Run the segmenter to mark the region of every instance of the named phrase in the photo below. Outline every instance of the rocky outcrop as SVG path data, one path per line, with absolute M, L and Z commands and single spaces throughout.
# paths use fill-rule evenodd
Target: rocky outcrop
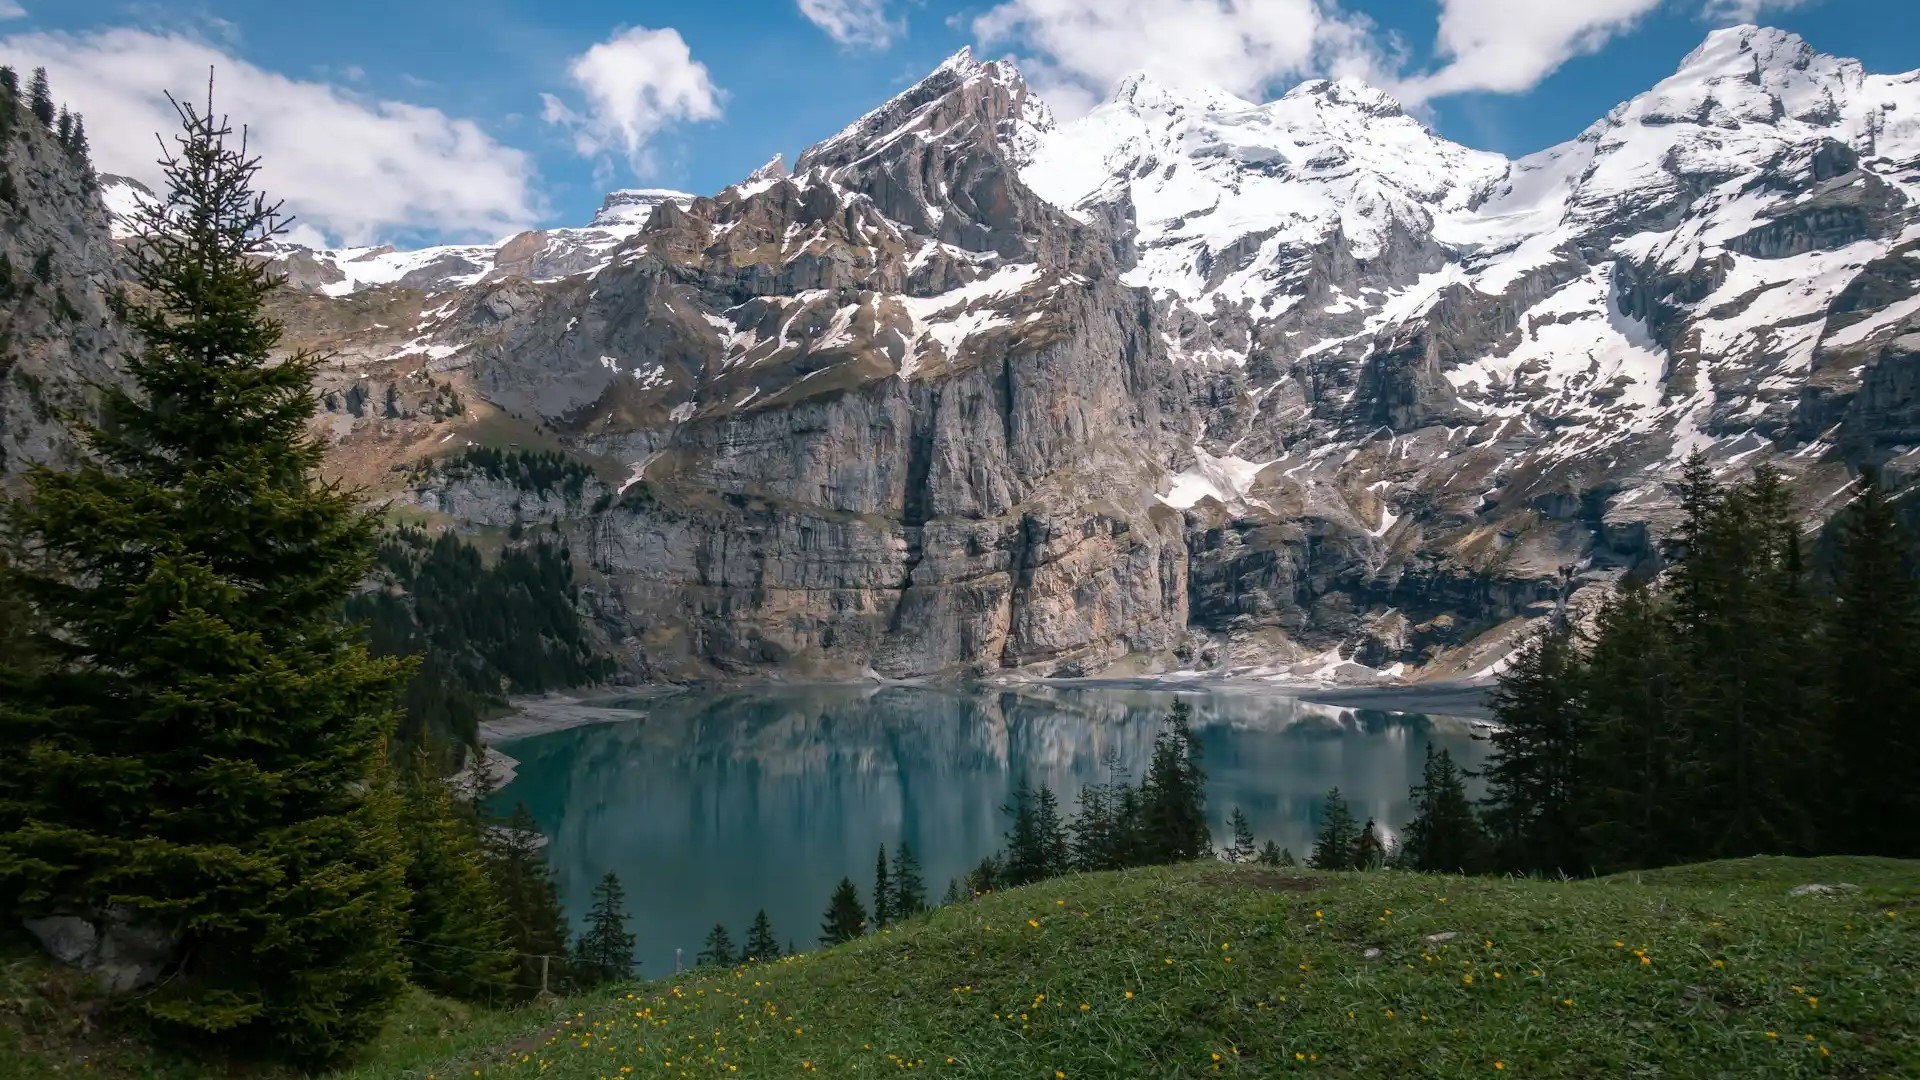
M 6 198 L 0 201 L 0 495 L 15 489 L 18 473 L 32 463 L 59 465 L 73 461 L 76 446 L 64 414 L 92 415 L 93 387 L 116 381 L 130 337 L 111 311 L 110 302 L 125 273 L 111 239 L 107 216 L 85 167 L 23 106 L 0 91 L 0 111 L 6 114 L 0 146 L 0 182 Z

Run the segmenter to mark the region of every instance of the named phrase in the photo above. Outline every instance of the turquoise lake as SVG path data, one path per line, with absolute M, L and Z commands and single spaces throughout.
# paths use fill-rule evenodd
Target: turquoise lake
M 1225 845 L 1228 815 L 1236 804 L 1246 812 L 1260 841 L 1271 839 L 1305 859 L 1325 791 L 1338 785 L 1358 816 L 1395 830 L 1409 817 L 1408 798 L 1430 741 L 1470 768 L 1483 763 L 1487 747 L 1470 719 L 1338 708 L 1262 692 L 1205 692 L 1044 686 L 953 690 L 890 686 L 810 686 L 742 691 L 703 691 L 632 700 L 632 720 L 595 724 L 504 742 L 499 748 L 520 762 L 517 777 L 499 794 L 502 809 L 524 801 L 542 826 L 568 916 L 579 926 L 593 885 L 610 870 L 626 884 L 643 976 L 673 972 L 677 947 L 689 966 L 714 922 L 725 922 L 738 945 L 757 909 L 765 908 L 781 941 L 812 949 L 832 886 L 848 875 L 870 895 L 877 847 L 909 841 L 922 862 L 931 900 L 938 900 L 949 881 L 998 847 L 1006 822 L 1000 809 L 1020 779 L 1051 787 L 1069 812 L 1081 785 L 1105 778 L 1101 762 L 1111 748 L 1139 780 L 1164 713 L 1176 697 L 1192 705 L 1208 778 L 1208 807 L 1217 844 Z

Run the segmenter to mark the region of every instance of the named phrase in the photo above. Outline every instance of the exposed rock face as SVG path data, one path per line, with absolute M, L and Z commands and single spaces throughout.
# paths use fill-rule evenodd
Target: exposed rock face
M 58 417 L 67 412 L 91 413 L 90 385 L 117 380 L 128 335 L 110 312 L 109 301 L 123 274 L 98 194 L 88 186 L 83 168 L 24 107 L 17 108 L 12 131 L 0 144 L 0 167 L 11 182 L 12 199 L 0 203 L 0 495 L 17 486 L 17 474 L 30 463 L 63 464 L 73 460 L 73 437 Z
M 1565 144 L 1514 162 L 1439 139 L 1379 90 L 1351 81 L 1313 81 L 1265 105 L 1134 81 L 1085 118 L 1058 126 L 1010 67 L 963 54 L 793 163 L 775 160 L 713 198 L 617 191 L 589 229 L 529 232 L 495 245 L 422 251 L 286 252 L 279 263 L 304 288 L 281 305 L 294 341 L 335 352 L 322 388 L 338 474 L 390 493 L 430 520 L 475 530 L 540 527 L 567 535 L 591 604 L 639 677 L 875 672 L 900 677 L 1167 667 L 1246 668 L 1321 677 L 1467 675 L 1492 671 L 1526 620 L 1557 609 L 1585 612 L 1625 568 L 1650 565 L 1674 511 L 1666 483 L 1694 448 L 1731 470 L 1770 460 L 1794 473 L 1810 519 L 1830 509 L 1861 465 L 1912 478 L 1920 449 L 1920 74 L 1876 76 L 1781 32 L 1747 27 L 1713 33 L 1676 73 Z M 565 451 L 596 472 L 576 495 L 514 490 L 445 464 L 469 443 Z
M 123 994 L 154 984 L 167 969 L 178 950 L 179 937 L 134 919 L 128 911 L 115 907 L 94 920 L 69 914 L 24 920 L 24 925 L 53 959 L 92 976 L 100 990 L 109 995 Z

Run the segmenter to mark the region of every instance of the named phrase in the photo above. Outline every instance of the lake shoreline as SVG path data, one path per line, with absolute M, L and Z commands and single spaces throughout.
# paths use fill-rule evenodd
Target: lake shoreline
M 966 690 L 967 686 L 1017 691 L 1024 687 L 1097 690 L 1118 689 L 1182 693 L 1227 693 L 1270 697 L 1352 709 L 1451 716 L 1477 720 L 1489 719 L 1492 684 L 1454 681 L 1398 686 L 1338 687 L 1280 684 L 1259 678 L 1170 678 L 1145 676 L 1109 678 L 1047 678 L 943 684 L 920 681 L 865 679 L 769 681 L 744 686 L 726 685 L 729 690 L 811 686 L 907 686 Z M 518 764 L 497 749 L 497 745 L 592 724 L 632 721 L 642 715 L 648 701 L 662 700 L 713 687 L 694 684 L 592 689 L 512 699 L 511 711 L 480 723 L 479 736 L 498 766 Z

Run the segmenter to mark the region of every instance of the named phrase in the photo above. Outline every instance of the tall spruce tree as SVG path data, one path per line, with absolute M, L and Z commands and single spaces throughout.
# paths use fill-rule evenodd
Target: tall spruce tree
M 46 68 L 37 66 L 32 73 L 29 90 L 29 104 L 30 110 L 43 126 L 51 128 L 55 122 L 55 108 L 51 92 Z
M 1125 782 L 1117 779 L 1124 774 L 1116 751 L 1110 749 L 1103 757 L 1106 779 L 1084 785 L 1078 794 L 1076 812 L 1067 827 L 1069 835 L 1069 860 L 1072 868 L 1084 872 L 1118 869 L 1122 866 L 1118 831 L 1117 785 Z
M 1359 835 L 1359 826 L 1340 790 L 1336 786 L 1325 795 L 1320 825 L 1314 847 L 1308 859 L 1308 866 L 1322 870 L 1347 870 L 1355 868 Z
M 892 919 L 892 910 L 894 897 L 885 847 L 880 845 L 877 856 L 871 915 L 874 926 L 878 928 L 887 926 Z
M 1916 726 L 1916 708 L 1920 706 L 1920 591 L 1915 585 L 1914 543 L 1875 474 L 1861 479 L 1859 495 L 1832 523 L 1838 535 L 1834 596 L 1825 644 L 1828 710 L 1826 725 L 1834 744 L 1835 778 L 1827 787 L 1844 801 L 1829 812 L 1834 851 L 1920 858 L 1920 836 L 1913 827 L 1920 815 L 1920 726 Z
M 609 871 L 595 887 L 591 895 L 592 903 L 576 953 L 580 969 L 574 972 L 575 979 L 587 985 L 596 985 L 632 977 L 636 937 L 626 928 L 629 916 L 625 908 L 624 890 L 617 876 Z
M 499 887 L 507 916 L 508 942 L 520 961 L 515 981 L 525 995 L 532 995 L 544 989 L 554 993 L 565 980 L 569 932 L 550 865 L 545 855 L 545 840 L 527 806 L 517 803 L 507 820 L 483 833 L 493 878 Z
M 1236 806 L 1231 811 L 1229 822 L 1232 838 L 1232 844 L 1222 852 L 1222 858 L 1229 862 L 1240 863 L 1249 863 L 1254 861 L 1258 853 L 1250 823 L 1240 807 Z
M 1177 700 L 1171 708 L 1159 733 L 1140 793 L 1140 825 L 1143 850 L 1148 861 L 1161 864 L 1189 861 L 1210 855 L 1212 843 L 1205 813 L 1205 773 L 1201 766 L 1201 748 L 1191 729 L 1191 707 Z
M 771 928 L 770 921 L 765 910 L 761 908 L 750 926 L 741 959 L 749 962 L 768 963 L 780 958 L 782 954 L 781 948 Z
M 12 574 L 42 627 L 47 661 L 0 699 L 0 741 L 17 755 L 0 780 L 0 906 L 19 914 L 112 912 L 153 926 L 179 943 L 172 977 L 132 1005 L 163 1029 L 313 1063 L 332 1060 L 373 1035 L 403 987 L 404 864 L 384 746 L 405 664 L 372 659 L 338 612 L 370 568 L 377 517 L 352 492 L 316 480 L 325 446 L 309 429 L 316 356 L 277 357 L 281 329 L 264 307 L 281 282 L 259 258 L 285 224 L 251 188 L 258 165 L 209 110 L 182 105 L 177 151 L 164 160 L 167 198 L 141 212 L 130 263 L 142 298 L 126 310 L 144 350 L 128 359 L 129 388 L 105 387 L 101 425 L 77 425 L 91 456 L 72 472 L 29 471 L 30 494 L 8 507 L 6 526 L 23 556 Z M 44 73 L 35 74 L 35 111 L 50 120 Z
M 1427 872 L 1456 873 L 1478 873 L 1485 865 L 1485 836 L 1476 817 L 1461 774 L 1447 749 L 1437 750 L 1430 742 L 1426 750 L 1421 783 L 1409 793 L 1415 816 L 1403 827 L 1398 864 L 1408 869 Z
M 843 878 L 833 893 L 823 918 L 819 940 L 822 945 L 830 946 L 853 940 L 866 932 L 867 913 L 862 905 L 858 889 L 850 879 Z
M 1499 726 L 1490 738 L 1492 752 L 1484 774 L 1487 780 L 1486 819 L 1499 868 L 1522 872 L 1583 872 L 1584 868 L 1575 777 L 1580 756 L 1578 694 L 1580 659 L 1568 627 L 1556 624 L 1530 639 L 1516 653 L 1491 696 L 1492 709 Z
M 1698 779 L 1697 747 L 1682 717 L 1685 683 L 1674 641 L 1675 625 L 1657 599 L 1641 584 L 1630 584 L 1600 611 L 1580 690 L 1583 721 L 1581 780 L 1577 798 L 1591 868 L 1599 872 L 1668 865 L 1696 848 L 1690 813 L 1681 812 L 1688 786 Z
M 723 923 L 716 923 L 707 935 L 702 950 L 698 955 L 696 963 L 703 966 L 711 966 L 724 967 L 733 965 L 738 958 L 735 953 L 729 933 Z
M 1699 775 L 1688 785 L 1689 813 L 1701 839 L 1693 858 L 1805 852 L 1816 842 L 1807 774 L 1818 769 L 1822 754 L 1810 690 L 1817 684 L 1809 664 L 1817 654 L 1808 630 L 1813 624 L 1800 563 L 1798 522 L 1781 473 L 1763 464 L 1750 480 L 1714 499 L 1693 531 L 1697 550 L 1689 550 L 1677 573 L 1688 589 L 1675 595 L 1679 625 L 1689 628 L 1681 639 L 1687 699 L 1682 723 L 1701 750 Z
M 473 1001 L 497 999 L 513 978 L 517 962 L 509 945 L 505 904 L 482 847 L 480 823 L 472 812 L 458 809 L 447 782 L 441 778 L 425 747 L 409 752 L 402 775 L 401 830 L 408 848 L 407 883 L 410 895 L 405 947 L 415 983 L 442 995 Z
M 926 888 L 921 868 L 910 844 L 903 839 L 893 869 L 893 895 L 891 913 L 895 919 L 907 918 L 922 913 L 927 907 Z

